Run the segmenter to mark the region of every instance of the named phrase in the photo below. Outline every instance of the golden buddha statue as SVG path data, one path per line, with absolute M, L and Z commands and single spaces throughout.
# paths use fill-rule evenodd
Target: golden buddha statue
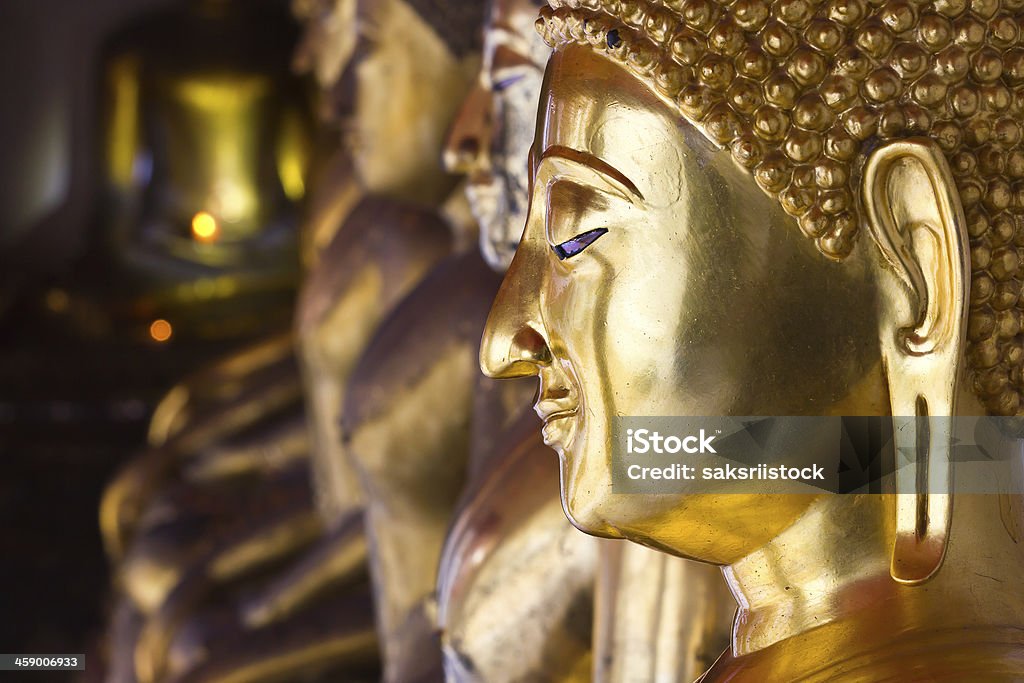
M 347 437 L 346 450 L 365 490 L 366 521 L 371 571 L 376 598 L 377 622 L 384 663 L 384 681 L 435 680 L 441 676 L 441 651 L 437 636 L 434 594 L 442 545 L 467 476 L 475 436 L 480 422 L 499 429 L 509 418 L 507 407 L 525 399 L 523 393 L 480 388 L 476 363 L 479 335 L 500 279 L 473 250 L 445 260 L 387 317 L 351 375 L 341 427 Z M 442 400 L 448 408 L 440 413 L 434 409 Z
M 543 78 L 543 68 L 551 51 L 532 29 L 540 0 L 495 0 L 490 3 L 484 33 L 483 60 L 475 83 L 456 114 L 444 150 L 444 163 L 449 170 L 467 176 L 466 192 L 472 213 L 479 226 L 480 248 L 485 260 L 501 273 L 508 267 L 519 241 L 526 215 L 528 175 L 526 161 L 532 141 L 537 102 Z
M 472 39 L 480 25 L 481 10 L 457 1 L 433 4 L 402 0 L 360 0 L 351 11 L 344 2 L 333 4 L 337 12 L 354 12 L 359 19 L 350 60 L 340 80 L 329 89 L 336 115 L 345 116 L 343 144 L 330 164 L 356 190 L 328 195 L 324 205 L 335 209 L 319 212 L 316 242 L 324 246 L 300 293 L 296 324 L 314 442 L 314 460 L 320 506 L 329 520 L 338 520 L 361 507 L 362 489 L 341 448 L 343 437 L 337 427 L 351 371 L 380 323 L 394 307 L 470 231 L 468 213 L 451 200 L 456 180 L 438 168 L 442 142 L 453 112 L 469 84 L 477 58 Z
M 490 315 L 481 350 L 483 370 L 496 378 L 537 375 L 544 440 L 560 454 L 563 509 L 576 526 L 595 535 L 628 539 L 675 555 L 720 565 L 739 606 L 729 650 L 702 681 L 1020 680 L 1024 673 L 1024 604 L 1010 587 L 1024 568 L 1019 542 L 1022 516 L 1019 481 L 1004 482 L 1009 494 L 953 493 L 948 480 L 949 430 L 895 430 L 897 448 L 914 454 L 912 476 L 895 476 L 895 488 L 879 494 L 626 494 L 612 491 L 613 418 L 650 415 L 861 415 L 922 417 L 1020 413 L 1021 370 L 1018 255 L 1019 180 L 1024 174 L 1021 128 L 1020 6 L 1011 2 L 824 2 L 572 0 L 543 11 L 538 27 L 556 52 L 549 62 L 531 162 L 532 194 L 524 235 Z M 1003 447 L 1020 458 L 1020 441 L 1007 436 Z
M 487 30 L 486 72 L 457 115 L 445 154 L 450 170 L 469 174 L 470 206 L 481 224 L 480 243 L 486 262 L 476 250 L 454 256 L 435 267 L 385 320 L 344 386 L 345 408 L 340 431 L 365 492 L 371 564 L 386 681 L 434 680 L 441 675 L 441 655 L 435 617 L 434 593 L 443 541 L 469 473 L 482 467 L 487 454 L 514 446 L 497 437 L 530 389 L 495 386 L 476 377 L 477 340 L 499 280 L 486 266 L 500 270 L 507 264 L 512 220 L 499 214 L 517 206 L 514 198 L 493 195 L 510 189 L 521 194 L 526 180 L 520 166 L 526 157 L 541 72 L 539 65 L 547 51 L 529 32 L 536 8 L 525 2 L 501 3 L 491 21 L 500 15 L 507 25 Z M 488 81 L 484 97 L 479 86 L 492 76 L 491 64 L 506 75 L 509 97 L 495 146 L 471 148 L 480 118 L 491 115 L 491 88 Z M 506 175 L 497 182 L 476 172 L 474 156 L 492 151 L 508 153 L 494 169 Z M 563 522 L 544 538 L 556 544 L 567 532 Z M 547 656 L 567 655 L 565 647 L 548 647 Z M 448 408 L 441 415 L 434 408 L 442 401 Z M 371 78 L 376 71 L 368 70 L 362 78 Z
M 574 683 L 603 679 L 593 679 L 592 640 L 594 620 L 594 579 L 598 561 L 597 542 L 568 524 L 560 509 L 555 481 L 556 469 L 537 433 L 536 419 L 531 413 L 499 433 L 496 452 L 487 457 L 468 482 L 446 538 L 438 574 L 438 616 L 447 680 L 460 682 L 551 681 Z
M 208 2 L 204 0 L 152 16 L 119 34 L 110 44 L 105 72 L 105 181 L 115 254 L 136 284 L 141 276 L 147 282 L 139 310 L 163 313 L 175 323 L 175 333 L 232 334 L 270 327 L 288 314 L 298 272 L 292 211 L 305 192 L 309 137 L 305 91 L 288 70 L 288 52 L 296 32 L 280 8 L 266 3 Z M 279 333 L 185 379 L 159 404 L 151 423 L 148 448 L 129 463 L 103 494 L 100 524 L 115 578 L 116 614 L 110 633 L 111 677 L 116 680 L 162 680 L 186 664 L 167 660 L 171 639 L 210 606 L 211 594 L 251 580 L 252 572 L 304 549 L 321 528 L 304 478 L 308 475 L 308 441 L 297 411 L 302 394 L 289 333 Z M 284 650 L 297 671 L 309 665 L 309 649 L 322 651 L 330 640 L 362 638 L 355 656 L 341 659 L 373 662 L 375 646 L 365 620 L 355 627 L 306 629 L 306 642 L 262 649 L 256 656 L 234 658 L 233 666 L 265 665 Z M 234 505 L 267 491 L 277 491 L 255 515 L 241 523 Z M 184 34 L 206 47 L 183 57 L 175 42 Z M 239 327 L 240 318 L 257 322 Z
M 285 331 L 255 342 L 192 374 L 170 390 L 157 406 L 151 421 L 146 453 L 130 462 L 106 489 L 101 507 L 101 527 L 109 556 L 117 562 L 141 510 L 181 457 L 194 457 L 211 445 L 250 430 L 269 415 L 293 404 L 303 390 L 295 364 L 295 335 Z M 309 181 L 310 190 L 302 194 L 307 204 L 303 228 L 300 232 L 304 265 L 312 269 L 324 247 L 361 194 L 351 175 L 351 161 L 336 142 L 328 138 L 316 147 L 318 153 Z M 338 77 L 350 52 L 339 52 L 337 43 L 354 43 L 355 25 L 344 20 L 349 2 L 337 2 L 333 7 L 321 7 L 324 3 L 296 2 L 295 16 L 304 23 L 304 34 L 295 59 L 297 70 L 316 73 L 320 99 L 326 99 L 334 85 L 327 75 Z M 199 4 L 191 6 L 197 21 L 212 21 L 216 27 L 238 6 L 229 3 L 221 7 Z M 208 457 L 208 467 L 215 469 L 225 466 L 221 458 Z M 117 132 L 121 119 L 109 123 L 114 140 L 125 137 Z M 352 37 L 347 38 L 339 32 L 345 26 Z M 114 91 L 134 92 L 127 85 Z M 254 17 L 243 11 L 243 16 L 252 23 Z M 282 64 L 287 64 L 287 54 L 280 54 Z M 126 175 L 124 193 L 131 188 Z M 255 19 L 267 18 L 257 11 Z

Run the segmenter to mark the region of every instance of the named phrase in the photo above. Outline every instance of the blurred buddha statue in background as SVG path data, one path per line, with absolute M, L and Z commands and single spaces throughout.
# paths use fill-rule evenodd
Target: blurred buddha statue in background
M 352 440 L 353 434 L 338 422 L 347 399 L 371 415 L 392 404 L 391 387 L 403 385 L 422 368 L 420 355 L 390 355 L 391 345 L 407 346 L 406 327 L 390 322 L 407 316 L 428 317 L 435 326 L 447 326 L 461 338 L 469 333 L 459 320 L 430 314 L 433 309 L 409 302 L 428 279 L 437 280 L 437 264 L 455 248 L 467 248 L 475 239 L 475 229 L 454 179 L 439 166 L 445 132 L 477 69 L 482 7 L 476 1 L 362 0 L 355 5 L 358 31 L 349 66 L 336 87 L 330 104 L 341 118 L 342 147 L 351 158 L 351 173 L 364 197 L 354 204 L 320 254 L 300 297 L 297 326 L 313 431 L 317 493 L 327 525 L 335 526 L 363 511 L 364 500 L 395 509 L 415 504 L 391 491 L 382 491 L 354 468 L 344 446 Z M 378 623 L 386 672 L 395 670 L 392 633 L 379 619 L 390 612 L 387 591 L 382 591 L 376 556 L 382 537 L 369 534 Z M 468 287 L 446 300 L 453 312 L 472 307 L 481 324 L 486 308 L 475 295 L 479 278 L 494 280 L 485 267 L 463 271 Z M 405 563 L 412 575 L 427 573 L 427 585 L 432 585 L 432 568 L 417 564 L 421 538 L 404 536 L 409 543 Z M 435 348 L 432 356 L 442 356 L 445 367 L 471 367 L 457 348 Z M 357 367 L 385 367 L 373 360 L 387 357 L 387 378 L 365 376 Z M 437 414 L 414 403 L 416 412 L 406 424 Z M 412 662 L 419 651 L 411 640 L 400 652 Z M 442 420 L 436 418 L 435 434 L 446 431 Z M 409 588 L 413 592 L 423 582 L 417 579 Z M 413 680 L 410 673 L 391 680 Z
M 676 558 L 638 546 L 623 548 L 599 543 L 580 534 L 562 515 L 553 460 L 538 434 L 535 418 L 522 416 L 514 426 L 491 438 L 493 452 L 469 479 L 444 548 L 438 580 L 439 624 L 442 631 L 445 669 L 450 680 L 496 683 L 503 681 L 599 680 L 603 683 L 693 681 L 725 650 L 735 604 L 717 568 Z M 484 35 L 484 58 L 477 84 L 466 99 L 449 135 L 445 158 L 450 169 L 465 173 L 471 209 L 480 226 L 480 249 L 493 269 L 502 273 L 511 261 L 527 218 L 530 153 L 545 63 L 551 51 L 533 28 L 540 3 L 526 0 L 496 0 L 491 4 Z M 488 448 L 474 442 L 472 459 Z
M 442 638 L 444 670 L 448 681 L 463 683 L 498 683 L 520 681 L 580 683 L 595 680 L 592 649 L 594 625 L 594 583 L 598 559 L 598 543 L 568 524 L 557 501 L 557 466 L 536 434 L 538 427 L 534 415 L 526 414 L 494 436 L 494 450 L 470 476 L 445 541 L 437 580 L 438 620 Z
M 109 39 L 102 56 L 100 199 L 96 243 L 75 281 L 91 283 L 75 289 L 67 310 L 86 332 L 104 335 L 119 331 L 148 340 L 200 338 L 205 339 L 237 338 L 286 326 L 299 276 L 296 232 L 299 204 L 304 198 L 312 143 L 308 90 L 289 70 L 289 56 L 297 35 L 283 3 L 270 0 L 193 0 L 144 16 Z M 150 329 L 154 320 L 164 321 L 159 330 Z
M 280 2 L 192 2 L 144 18 L 110 40 L 104 65 L 104 212 L 107 282 L 123 303 L 138 295 L 128 311 L 113 309 L 149 320 L 158 313 L 174 338 L 234 336 L 280 329 L 286 324 L 297 277 L 296 203 L 305 196 L 311 140 L 307 89 L 287 68 L 297 32 Z M 317 523 L 305 478 L 307 445 L 296 410 L 301 392 L 288 333 L 280 332 L 183 381 L 161 403 L 152 420 L 149 449 L 125 468 L 105 493 L 100 516 L 104 540 L 120 586 L 125 590 L 114 629 L 114 668 L 136 675 L 135 641 L 144 618 L 165 622 L 160 641 L 204 595 L 171 596 L 194 567 L 206 568 L 232 548 L 259 545 L 259 537 L 295 524 L 296 536 L 238 566 L 258 565 L 308 543 Z M 284 491 L 244 523 L 231 507 L 262 488 Z M 236 576 L 237 568 L 206 583 L 214 586 Z M 166 642 L 153 647 L 162 666 Z M 147 660 L 148 676 L 156 676 L 160 667 Z
M 345 200 L 330 201 L 339 194 L 328 193 L 311 220 L 313 238 L 324 246 L 301 291 L 296 325 L 316 452 L 316 477 L 320 506 L 329 520 L 339 520 L 362 506 L 362 487 L 342 450 L 338 422 L 352 369 L 385 315 L 425 276 L 429 269 L 475 233 L 469 213 L 452 191 L 457 180 L 439 168 L 443 136 L 478 64 L 478 29 L 483 10 L 468 0 L 425 2 L 398 0 L 358 0 L 353 11 L 357 30 L 348 65 L 332 88 L 328 106 L 336 122 L 342 145 L 330 165 L 336 177 L 359 188 Z
M 191 675 L 190 680 L 266 680 L 283 675 L 363 675 L 372 680 L 377 658 L 370 599 L 365 580 L 365 549 L 358 521 L 327 534 L 316 509 L 311 482 L 308 435 L 297 366 L 287 336 L 247 349 L 183 381 L 169 394 L 154 417 L 150 449 L 129 466 L 104 497 L 105 514 L 122 502 L 120 525 L 105 524 L 104 530 L 120 593 L 110 634 L 111 681 L 163 681 Z M 123 503 L 131 502 L 135 515 L 125 516 Z
M 291 671 L 292 676 L 326 667 L 355 676 L 366 669 L 367 652 L 374 649 L 365 626 L 371 615 L 358 583 L 364 553 L 358 486 L 347 476 L 333 487 L 334 465 L 317 467 L 314 478 L 326 524 L 313 511 L 301 471 L 309 462 L 330 463 L 335 449 L 322 428 L 332 422 L 330 411 L 319 409 L 325 394 L 317 382 L 329 371 L 335 386 L 344 387 L 345 363 L 353 363 L 377 321 L 430 264 L 449 252 L 453 225 L 426 205 L 408 205 L 380 197 L 365 197 L 367 188 L 403 197 L 403 183 L 383 180 L 371 187 L 353 169 L 352 159 L 372 168 L 368 154 L 396 154 L 445 180 L 437 186 L 454 184 L 438 169 L 439 150 L 425 144 L 419 162 L 406 150 L 382 145 L 360 147 L 355 156 L 332 132 L 348 128 L 337 120 L 352 110 L 347 98 L 369 96 L 380 84 L 371 80 L 354 89 L 349 67 L 379 58 L 376 49 L 399 50 L 395 64 L 416 62 L 400 53 L 417 45 L 410 38 L 418 29 L 438 60 L 410 69 L 407 80 L 393 78 L 390 85 L 395 91 L 425 89 L 423 78 L 442 93 L 460 78 L 455 57 L 443 61 L 446 49 L 419 19 L 406 26 L 402 7 L 375 14 L 375 2 L 360 10 L 377 19 L 379 31 L 395 21 L 398 43 L 350 41 L 361 48 L 353 65 L 320 38 L 351 8 L 347 3 L 300 4 L 296 8 L 309 28 L 296 58 L 297 65 L 314 71 L 321 91 L 321 144 L 308 200 L 304 250 L 309 273 L 298 316 L 300 346 L 310 382 L 304 386 L 294 372 L 292 342 L 284 336 L 230 359 L 173 390 L 154 420 L 154 450 L 126 471 L 104 499 L 104 523 L 109 547 L 128 549 L 122 574 L 134 604 L 146 615 L 143 626 L 129 624 L 123 631 L 139 641 L 131 670 L 153 680 L 163 675 L 233 675 L 247 681 Z M 442 139 L 448 122 L 431 122 L 421 106 L 417 126 L 428 139 Z M 307 433 L 296 395 L 305 390 L 311 409 L 311 431 Z M 264 501 L 257 516 L 235 506 L 239 495 Z M 394 99 L 411 111 L 416 91 Z M 278 638 L 257 647 L 246 646 L 273 632 Z M 227 601 L 228 608 L 212 618 L 210 606 Z M 472 52 L 459 49 L 458 59 L 473 59 Z M 438 101 L 436 116 L 444 116 L 444 101 Z M 334 596 L 334 602 L 323 604 L 324 593 Z
M 436 3 L 392 0 L 357 4 L 360 29 L 349 74 L 341 82 L 356 92 L 344 131 L 356 179 L 370 195 L 358 204 L 324 251 L 300 301 L 299 327 L 305 376 L 309 378 L 317 441 L 337 450 L 335 456 L 318 461 L 318 485 L 327 519 L 341 519 L 365 503 L 379 512 L 370 514 L 371 559 L 383 653 L 388 680 L 413 680 L 422 673 L 441 675 L 433 622 L 420 611 L 423 596 L 432 593 L 441 538 L 461 483 L 458 466 L 439 472 L 443 481 L 429 496 L 447 506 L 447 515 L 417 514 L 426 487 L 386 487 L 369 475 L 364 461 L 355 468 L 346 445 L 356 443 L 355 427 L 397 408 L 404 415 L 389 434 L 373 433 L 375 448 L 404 439 L 406 447 L 434 453 L 448 445 L 453 426 L 414 389 L 423 379 L 424 357 L 442 358 L 440 371 L 430 368 L 429 392 L 441 381 L 460 391 L 475 382 L 471 351 L 498 281 L 475 252 L 476 230 L 461 190 L 439 164 L 445 133 L 477 70 L 482 5 L 469 0 Z M 468 430 L 463 402 L 470 390 L 450 396 L 460 435 Z M 408 468 L 400 475 L 407 484 L 416 481 L 419 470 Z M 469 248 L 469 254 L 441 263 L 442 256 Z M 339 426 L 338 419 L 345 404 L 356 408 Z M 380 509 L 395 510 L 398 519 L 381 519 Z M 393 552 L 403 545 L 405 558 L 395 566 Z M 429 538 L 419 533 L 423 521 L 433 530 Z M 418 340 L 424 353 L 405 353 Z M 420 438 L 407 431 L 428 424 Z M 421 635 L 430 640 L 425 651 Z
M 492 387 L 481 387 L 473 358 L 486 313 L 499 279 L 474 249 L 442 261 L 385 319 L 350 376 L 341 428 L 346 437 L 345 449 L 364 489 L 371 575 L 374 582 L 378 626 L 387 681 L 438 680 L 441 676 L 441 653 L 436 626 L 434 592 L 442 543 L 465 481 L 474 435 L 491 442 L 512 414 L 515 398 Z
M 133 462 L 105 494 L 101 513 L 104 541 L 113 557 L 120 557 L 138 514 L 137 508 L 175 458 L 174 452 L 190 452 L 226 436 L 248 429 L 265 415 L 293 402 L 302 392 L 295 366 L 293 340 L 287 324 L 280 330 L 180 382 L 159 404 L 153 418 L 150 433 L 151 455 Z M 188 4 L 186 19 L 175 15 L 177 22 L 191 27 L 225 32 L 227 37 L 219 42 L 246 44 L 245 31 L 252 29 L 257 39 L 262 31 L 291 36 L 289 44 L 294 46 L 294 28 L 287 15 L 258 1 L 246 10 L 231 2 L 201 2 Z M 292 54 L 276 39 L 264 50 L 251 45 L 256 63 L 275 73 L 287 73 Z M 183 63 L 203 60 L 192 47 L 175 62 L 175 50 L 165 42 L 164 71 L 181 72 Z M 122 179 L 118 197 L 125 196 L 124 207 L 139 207 L 136 199 L 144 193 L 132 184 L 130 174 L 113 175 Z M 144 43 L 156 20 L 152 18 L 117 41 L 129 44 Z M 290 87 L 284 92 L 266 95 L 305 102 L 305 88 Z M 228 116 L 234 103 L 219 109 L 215 102 L 207 102 L 211 119 Z M 135 66 L 131 71 L 133 85 L 121 88 L 129 93 L 140 91 L 142 75 Z M 124 118 L 111 115 L 105 129 L 114 130 L 126 125 Z M 301 168 L 304 199 L 311 163 Z M 222 77 L 216 58 L 207 70 Z M 223 157 L 237 148 L 228 144 L 224 152 L 209 154 Z M 139 133 L 139 125 L 128 126 L 133 141 Z M 324 17 L 317 13 L 317 23 L 310 16 L 299 14 L 315 26 Z M 157 75 L 146 72 L 147 79 L 161 82 Z M 254 158 L 251 153 L 237 152 L 246 159 Z M 286 110 L 295 104 L 285 101 L 281 106 Z M 147 153 L 139 146 L 137 154 L 144 158 Z M 260 203 L 271 201 L 261 196 L 255 198 Z M 136 57 L 124 57 L 133 66 Z M 138 112 L 137 102 L 127 109 Z M 254 143 L 265 140 L 249 135 Z M 157 87 L 146 81 L 147 89 Z M 247 22 L 238 22 L 239 13 Z M 261 122 L 265 117 L 252 115 Z M 186 438 L 184 446 L 176 442 Z M 251 174 L 251 169 L 238 169 Z
M 465 190 L 472 214 L 479 227 L 479 248 L 485 260 L 496 272 L 503 273 L 511 261 L 521 236 L 526 216 L 529 177 L 527 160 L 532 142 L 543 70 L 551 50 L 533 30 L 540 0 L 491 0 L 483 35 L 483 59 L 473 88 L 463 101 L 449 133 L 444 151 L 446 168 L 466 176 Z
M 675 555 L 720 565 L 739 604 L 730 648 L 701 681 L 1020 680 L 1024 674 L 1024 602 L 1012 587 L 1024 568 L 1019 434 L 991 436 L 1016 464 L 1002 494 L 954 493 L 950 488 L 950 431 L 942 429 L 894 430 L 896 452 L 911 453 L 911 476 L 896 476 L 894 489 L 868 495 L 742 493 L 626 494 L 612 488 L 613 421 L 617 415 L 732 415 L 1019 416 L 1021 411 L 1020 260 L 1022 162 L 1020 8 L 1017 3 L 707 2 L 616 2 L 571 0 L 544 11 L 538 27 L 556 51 L 549 63 L 533 150 L 530 219 L 488 321 L 480 362 L 492 377 L 539 376 L 543 439 L 559 453 L 564 511 L 578 527 L 596 535 L 638 542 Z
M 670 555 L 639 545 L 603 540 L 600 546 L 600 565 L 595 589 L 594 680 L 603 683 L 628 683 L 641 680 L 653 683 L 691 683 L 702 675 L 728 647 L 736 604 L 718 567 Z

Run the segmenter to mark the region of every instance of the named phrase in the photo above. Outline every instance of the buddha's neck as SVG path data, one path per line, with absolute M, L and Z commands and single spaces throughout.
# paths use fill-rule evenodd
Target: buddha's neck
M 1000 496 L 958 496 L 954 504 L 954 524 L 944 565 L 935 577 L 920 587 L 903 586 L 890 578 L 889 567 L 895 515 L 892 496 L 868 495 L 860 496 L 823 496 L 792 526 L 763 547 L 723 570 L 740 606 L 733 634 L 733 656 L 749 655 L 784 641 L 796 648 L 822 636 L 817 628 L 843 621 L 860 627 L 830 630 L 828 650 L 849 654 L 878 647 L 891 631 L 890 641 L 954 628 L 1024 627 L 1024 603 L 1019 596 L 1010 594 L 1024 566 L 1017 542 L 1007 524 L 1007 514 L 1018 515 L 1017 511 L 1000 513 Z

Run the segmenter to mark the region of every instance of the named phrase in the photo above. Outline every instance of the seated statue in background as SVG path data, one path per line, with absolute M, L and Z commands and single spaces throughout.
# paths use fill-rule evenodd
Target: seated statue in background
M 437 581 L 438 623 L 442 636 L 443 662 L 447 680 L 459 683 L 497 683 L 520 681 L 579 683 L 595 680 L 591 643 L 594 629 L 594 583 L 598 559 L 598 543 L 568 524 L 558 504 L 555 464 L 537 435 L 536 418 L 529 412 L 494 436 L 496 452 L 485 456 L 482 464 L 468 479 L 445 540 Z
M 434 593 L 442 544 L 467 474 L 474 436 L 491 441 L 512 415 L 508 408 L 527 399 L 529 387 L 516 386 L 518 394 L 509 396 L 509 387 L 480 387 L 477 362 L 479 336 L 500 278 L 475 253 L 469 251 L 441 262 L 387 317 L 353 371 L 348 388 L 341 427 L 346 437 L 346 450 L 365 490 L 368 544 L 386 681 L 398 683 L 441 679 L 441 649 L 437 638 Z
M 336 520 L 361 507 L 362 489 L 340 448 L 344 437 L 337 429 L 350 373 L 380 322 L 433 266 L 476 232 L 455 188 L 456 179 L 438 167 L 445 131 L 470 81 L 479 51 L 474 40 L 483 10 L 467 6 L 468 0 L 420 4 L 418 0 L 358 0 L 353 11 L 358 29 L 348 65 L 331 89 L 332 115 L 344 120 L 343 141 L 353 177 L 363 197 L 344 215 L 336 211 L 336 226 L 330 239 L 319 238 L 325 245 L 300 294 L 296 326 L 316 452 L 315 463 L 319 505 L 329 520 Z M 452 22 L 453 31 L 440 31 L 441 20 Z M 316 227 L 310 233 L 325 233 Z
M 434 597 L 442 544 L 469 471 L 481 468 L 485 454 L 499 449 L 498 436 L 511 421 L 531 387 L 507 388 L 479 377 L 476 360 L 480 332 L 500 278 L 490 269 L 503 269 L 519 235 L 509 233 L 505 223 L 479 211 L 481 195 L 493 188 L 478 177 L 469 179 L 471 206 L 480 222 L 480 252 L 476 248 L 439 263 L 388 317 L 351 374 L 341 426 L 347 453 L 364 487 L 379 630 L 385 664 L 385 680 L 398 682 L 436 680 L 442 676 Z M 528 44 L 516 43 L 519 33 L 505 36 L 502 58 L 519 114 L 524 106 L 532 119 L 541 75 Z M 466 172 L 457 159 L 489 151 L 469 149 L 451 137 L 445 154 L 451 170 Z M 511 142 L 523 136 L 523 122 L 512 119 L 496 152 L 526 153 Z M 467 100 L 489 110 L 489 94 L 473 91 Z M 507 212 L 506 198 L 490 194 L 488 208 Z M 495 169 L 520 177 L 513 156 Z M 453 126 L 458 131 L 470 116 L 464 108 Z M 485 62 L 493 61 L 497 53 L 492 44 L 484 55 Z M 526 25 L 532 25 L 535 9 L 528 7 Z M 500 30 L 487 32 L 488 41 L 502 34 Z M 478 37 L 482 22 L 471 33 Z M 511 83 L 523 76 L 521 85 Z
M 948 430 L 894 430 L 897 452 L 911 453 L 918 475 L 881 494 L 630 494 L 612 491 L 613 421 L 617 416 L 734 415 L 1016 416 L 1021 413 L 1020 258 L 1024 54 L 1018 46 L 1021 13 L 1017 2 L 948 3 L 665 0 L 559 0 L 542 13 L 539 29 L 556 52 L 549 63 L 531 163 L 530 218 L 488 321 L 480 356 L 485 372 L 496 377 L 538 376 L 543 437 L 559 453 L 563 506 L 572 523 L 595 535 L 634 541 L 675 555 L 720 565 L 739 604 L 730 648 L 701 681 L 1019 680 L 1024 674 L 1024 603 L 1013 586 L 1023 570 L 1021 481 L 1003 482 L 1011 494 L 970 494 L 930 488 L 947 472 L 951 445 Z M 1002 444 L 1019 462 L 1021 441 L 1012 434 Z
M 120 573 L 129 596 L 115 616 L 114 645 L 122 680 L 163 680 L 169 676 L 213 677 L 231 675 L 252 682 L 277 675 L 306 675 L 324 668 L 356 677 L 372 672 L 366 661 L 376 658 L 369 605 L 359 579 L 365 558 L 358 485 L 350 478 L 335 479 L 333 465 L 313 468 L 323 514 L 316 513 L 309 485 L 310 463 L 331 463 L 334 445 L 321 437 L 334 422 L 329 409 L 321 411 L 322 384 L 301 383 L 291 339 L 284 337 L 231 359 L 174 389 L 157 413 L 152 451 L 129 466 L 104 498 L 103 517 L 108 546 L 125 559 Z M 366 2 L 359 11 L 377 18 L 380 31 L 397 22 L 389 40 L 371 45 L 352 39 L 361 48 L 353 65 L 318 38 L 327 24 L 353 12 L 350 2 L 337 2 L 310 16 L 297 63 L 315 71 L 322 94 L 325 137 L 335 120 L 353 108 L 345 99 L 373 96 L 372 80 L 352 92 L 352 69 L 367 62 L 415 64 L 403 78 L 392 78 L 393 103 L 408 115 L 418 99 L 419 132 L 403 147 L 387 145 L 395 135 L 369 120 L 361 147 L 329 144 L 310 195 L 303 247 L 309 274 L 299 313 L 298 345 L 306 374 L 321 380 L 328 372 L 343 387 L 346 362 L 354 361 L 377 321 L 432 263 L 451 250 L 453 227 L 429 208 L 364 195 L 368 191 L 429 200 L 412 175 L 362 174 L 352 167 L 376 168 L 369 155 L 393 155 L 378 162 L 383 169 L 406 165 L 423 171 L 428 186 L 449 187 L 454 183 L 436 168 L 445 126 L 446 100 L 418 97 L 427 81 L 442 95 L 468 79 L 469 67 L 459 70 L 458 60 L 472 60 L 471 50 L 454 54 L 422 19 L 403 22 L 410 7 L 398 1 L 388 14 L 373 14 L 384 3 Z M 410 57 L 419 35 L 436 58 L 419 64 Z M 309 432 L 298 400 L 304 392 L 311 407 Z

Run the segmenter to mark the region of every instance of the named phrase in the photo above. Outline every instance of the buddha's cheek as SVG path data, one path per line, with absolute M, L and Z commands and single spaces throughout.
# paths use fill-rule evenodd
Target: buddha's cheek
M 593 364 L 583 368 L 580 372 L 595 372 L 604 388 L 605 413 L 609 416 L 646 416 L 674 414 L 685 406 L 680 397 L 685 390 L 684 378 L 678 376 L 682 365 L 678 361 L 684 342 L 679 333 L 692 323 L 692 312 L 687 309 L 686 298 L 688 270 L 686 266 L 687 257 L 666 240 L 649 246 L 672 257 L 654 259 L 640 250 L 623 249 L 624 257 L 604 281 L 598 303 L 602 316 L 592 327 L 595 338 Z M 670 273 L 661 267 L 668 262 L 674 267 Z

